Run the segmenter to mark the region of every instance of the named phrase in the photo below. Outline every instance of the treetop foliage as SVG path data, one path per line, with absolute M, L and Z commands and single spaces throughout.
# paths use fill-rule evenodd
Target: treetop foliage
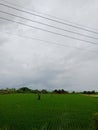
M 27 87 L 22 87 L 18 89 L 12 88 L 0 89 L 0 94 L 5 94 L 18 93 L 30 93 L 39 94 L 37 93 L 42 94 L 52 93 L 55 94 L 66 94 L 70 93 L 75 94 L 79 93 L 82 94 L 94 94 L 98 93 L 94 91 L 95 90 L 89 91 L 76 92 L 74 91 L 70 92 L 63 89 L 56 89 L 52 91 L 51 92 L 45 89 L 40 90 L 36 89 L 34 90 Z

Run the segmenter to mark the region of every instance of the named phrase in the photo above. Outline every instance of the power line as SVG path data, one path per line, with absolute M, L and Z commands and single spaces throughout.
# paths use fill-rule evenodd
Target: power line
M 64 22 L 59 21 L 52 18 L 47 18 L 49 17 L 42 16 L 38 14 L 36 14 L 32 12 L 24 10 L 19 9 L 15 7 L 10 6 L 2 3 L 0 3 L 0 5 L 13 9 L 19 11 L 29 14 L 35 16 L 43 18 L 51 21 L 65 25 L 75 28 L 83 30 L 89 32 L 93 33 L 98 34 L 98 32 L 96 31 L 92 31 L 94 30 L 87 29 L 83 27 L 81 27 L 74 25 Z
M 42 15 L 46 15 L 46 16 L 54 18 L 58 20 L 66 22 L 72 24 L 83 27 L 83 28 L 87 28 L 93 30 L 98 31 L 98 30 L 95 29 L 90 27 L 85 26 L 81 24 L 78 24 L 74 22 L 63 19 L 49 14 L 37 11 L 34 9 L 33 10 L 33 11 L 30 10 L 32 9 L 28 8 L 26 8 L 18 4 L 17 4 L 10 2 L 9 2 L 5 0 L 0 0 L 7 3 L 8 4 L 15 6 L 20 7 L 27 10 L 28 9 L 29 11 L 34 12 Z
M 41 28 L 30 25 L 25 24 L 20 22 L 9 19 L 2 17 L 0 17 L 0 19 L 6 20 L 7 21 L 12 22 L 23 25 L 24 26 L 28 27 L 39 30 L 43 31 L 54 34 L 60 36 L 72 39 L 77 40 L 84 42 L 90 43 L 91 44 L 98 45 L 97 43 L 85 40 L 77 38 L 70 36 L 59 33 L 48 30 Z
M 37 21 L 27 18 L 17 15 L 3 11 L 0 11 L 2 13 L 16 17 L 26 20 L 31 21 L 31 22 L 40 24 L 50 27 L 60 30 L 71 33 L 75 34 L 86 37 L 91 38 L 97 40 L 98 40 L 98 38 L 87 35 L 76 32 L 68 30 L 61 28 L 51 25 L 41 22 Z
M 39 41 L 44 43 L 48 43 L 54 45 L 64 47 L 77 49 L 81 51 L 85 51 L 94 53 L 98 53 L 98 51 L 93 50 L 95 51 L 91 50 L 90 50 L 83 48 L 76 47 L 74 46 L 70 46 L 63 44 L 59 44 L 58 42 L 54 42 L 46 40 L 43 40 L 41 39 L 28 36 L 24 36 L 19 34 L 15 34 L 5 31 L 0 31 L 1 32 L 2 32 L 13 35 L 18 37 L 32 40 Z

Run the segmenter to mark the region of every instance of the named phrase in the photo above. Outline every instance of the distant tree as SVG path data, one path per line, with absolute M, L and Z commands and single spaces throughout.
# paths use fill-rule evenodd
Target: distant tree
M 17 91 L 17 92 L 22 93 L 29 93 L 33 91 L 27 87 L 21 87 L 23 88 L 19 88 Z
M 81 92 L 84 94 L 87 94 L 87 92 L 85 91 Z
M 14 88 L 5 88 L 7 89 L 2 89 L 0 90 L 0 94 L 7 94 L 16 93 L 16 89 Z
M 37 94 L 42 92 L 40 91 L 36 89 L 37 90 L 32 90 L 32 93 Z
M 72 91 L 72 94 L 75 94 L 75 91 Z
M 55 89 L 53 92 L 53 93 L 60 94 L 67 94 L 69 92 L 62 89 L 61 90 L 59 89 L 60 90 Z
M 56 89 L 52 92 L 54 93 L 58 93 L 58 90 Z
M 41 91 L 42 94 L 47 94 L 48 92 L 48 91 L 44 89 L 42 90 Z
M 81 93 L 86 94 L 93 94 L 97 93 L 93 90 L 94 91 L 84 91 Z
M 96 93 L 94 89 L 92 92 L 94 95 Z

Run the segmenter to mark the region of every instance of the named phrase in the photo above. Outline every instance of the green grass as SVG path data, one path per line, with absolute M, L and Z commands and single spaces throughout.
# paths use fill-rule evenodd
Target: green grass
M 87 96 L 79 95 L 71 95 L 73 94 L 65 95 L 50 95 L 52 94 L 46 95 L 41 95 L 41 101 L 37 100 L 37 95 L 31 94 L 12 94 L 8 95 L 0 95 L 0 130 L 46 130 L 92 130 L 93 128 L 93 117 L 94 113 L 98 112 L 98 98 L 91 97 Z

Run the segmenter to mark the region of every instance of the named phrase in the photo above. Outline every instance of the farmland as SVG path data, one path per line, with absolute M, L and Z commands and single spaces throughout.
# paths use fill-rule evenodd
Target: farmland
M 67 94 L 63 95 L 55 94 L 45 94 L 41 95 L 41 100 L 37 100 L 37 95 L 35 94 L 6 94 L 4 95 L 0 95 L 0 130 L 47 130 L 92 130 L 93 128 L 93 114 L 97 112 L 98 112 L 98 98 L 96 97 L 91 97 L 82 95 L 74 94 Z

